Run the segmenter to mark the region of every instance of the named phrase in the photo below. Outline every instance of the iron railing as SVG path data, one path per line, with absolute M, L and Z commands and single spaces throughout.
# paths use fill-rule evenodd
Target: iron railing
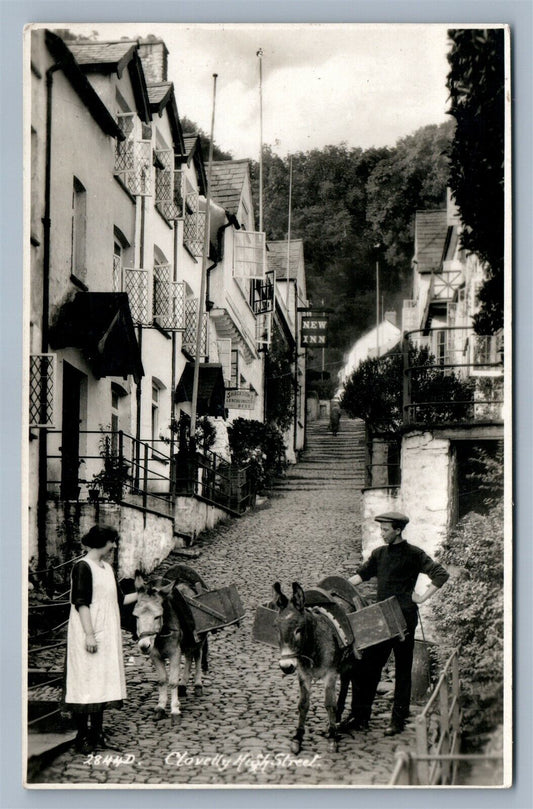
M 50 498 L 91 502 L 106 501 L 136 505 L 168 516 L 172 514 L 173 500 L 176 495 L 198 496 L 233 513 L 242 513 L 251 502 L 253 491 L 249 469 L 236 467 L 208 450 L 191 453 L 187 447 L 180 449 L 178 443 L 165 440 L 139 440 L 122 430 L 79 431 L 77 452 L 72 450 L 61 431 L 49 431 L 49 448 L 47 468 L 47 491 Z
M 493 761 L 502 764 L 502 755 L 464 754 L 460 752 L 462 712 L 460 706 L 460 683 L 458 662 L 459 650 L 454 649 L 445 664 L 444 668 L 433 692 L 421 713 L 416 719 L 416 751 L 398 750 L 396 763 L 389 784 L 390 786 L 403 785 L 443 786 L 457 784 L 460 764 Z
M 480 336 L 470 327 L 448 326 L 434 329 L 405 332 L 402 344 L 403 364 L 403 424 L 433 423 L 469 423 L 479 421 L 502 422 L 503 390 L 503 346 L 499 335 Z M 422 365 L 411 365 L 409 348 L 413 345 L 428 348 L 432 362 Z M 443 381 L 439 388 L 439 378 Z

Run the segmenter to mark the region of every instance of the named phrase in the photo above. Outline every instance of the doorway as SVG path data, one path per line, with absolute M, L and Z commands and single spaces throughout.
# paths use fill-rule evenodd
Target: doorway
M 80 436 L 80 426 L 82 419 L 81 408 L 82 388 L 86 380 L 86 376 L 68 363 L 64 361 L 63 367 L 62 424 L 62 436 L 61 453 L 62 457 L 61 472 L 61 498 L 65 500 L 78 500 L 79 492 Z

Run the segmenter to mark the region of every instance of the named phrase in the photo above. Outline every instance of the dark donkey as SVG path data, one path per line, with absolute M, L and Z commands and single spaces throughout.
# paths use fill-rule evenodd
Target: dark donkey
M 158 679 L 159 697 L 156 709 L 156 718 L 160 719 L 165 716 L 169 687 L 170 689 L 170 713 L 173 721 L 181 714 L 179 696 L 185 696 L 193 659 L 195 664 L 195 696 L 202 695 L 202 669 L 207 671 L 207 637 L 199 638 L 194 631 L 194 623 L 191 612 L 184 595 L 194 596 L 198 590 L 200 577 L 196 576 L 196 586 L 189 582 L 176 579 L 164 584 L 160 581 L 148 582 L 141 571 L 135 571 L 135 586 L 139 597 L 132 612 L 137 622 L 137 633 L 139 649 L 145 655 L 150 657 L 154 665 Z M 183 671 L 180 677 L 181 652 L 185 657 Z M 165 663 L 167 659 L 169 664 L 168 675 Z M 166 575 L 171 576 L 169 570 Z
M 306 608 L 304 590 L 298 582 L 292 583 L 293 594 L 290 600 L 283 594 L 279 582 L 273 584 L 274 594 L 273 603 L 279 612 L 277 620 L 279 628 L 280 655 L 279 664 L 282 671 L 286 675 L 297 672 L 299 680 L 300 696 L 298 705 L 299 719 L 295 734 L 291 741 L 291 752 L 300 753 L 310 701 L 310 688 L 313 680 L 323 680 L 325 687 L 325 705 L 328 715 L 328 747 L 331 752 L 337 751 L 338 741 L 336 687 L 338 675 L 352 670 L 355 660 L 352 646 L 343 643 L 339 633 L 339 628 L 325 610 L 312 609 Z

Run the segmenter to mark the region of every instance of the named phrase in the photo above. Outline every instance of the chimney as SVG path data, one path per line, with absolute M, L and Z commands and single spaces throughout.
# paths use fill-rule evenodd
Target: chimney
M 397 326 L 397 314 L 395 310 L 391 310 L 393 311 L 389 311 L 385 312 L 384 319 L 389 322 L 395 326 Z
M 139 52 L 147 84 L 153 84 L 167 81 L 168 61 L 168 50 L 164 42 L 158 39 L 150 39 L 146 40 L 139 40 Z

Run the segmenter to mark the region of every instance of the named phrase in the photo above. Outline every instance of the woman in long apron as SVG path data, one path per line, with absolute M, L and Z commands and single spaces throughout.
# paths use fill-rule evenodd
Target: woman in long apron
M 136 601 L 137 594 L 133 593 L 123 597 L 118 586 L 113 569 L 104 558 L 118 542 L 119 536 L 115 529 L 105 526 L 94 526 L 83 538 L 81 543 L 88 549 L 85 556 L 74 565 L 72 572 L 71 595 L 71 608 L 68 626 L 65 705 L 71 710 L 77 727 L 76 748 L 85 755 L 98 747 L 106 747 L 106 742 L 103 732 L 103 711 L 107 706 L 120 707 L 126 695 L 119 605 Z

